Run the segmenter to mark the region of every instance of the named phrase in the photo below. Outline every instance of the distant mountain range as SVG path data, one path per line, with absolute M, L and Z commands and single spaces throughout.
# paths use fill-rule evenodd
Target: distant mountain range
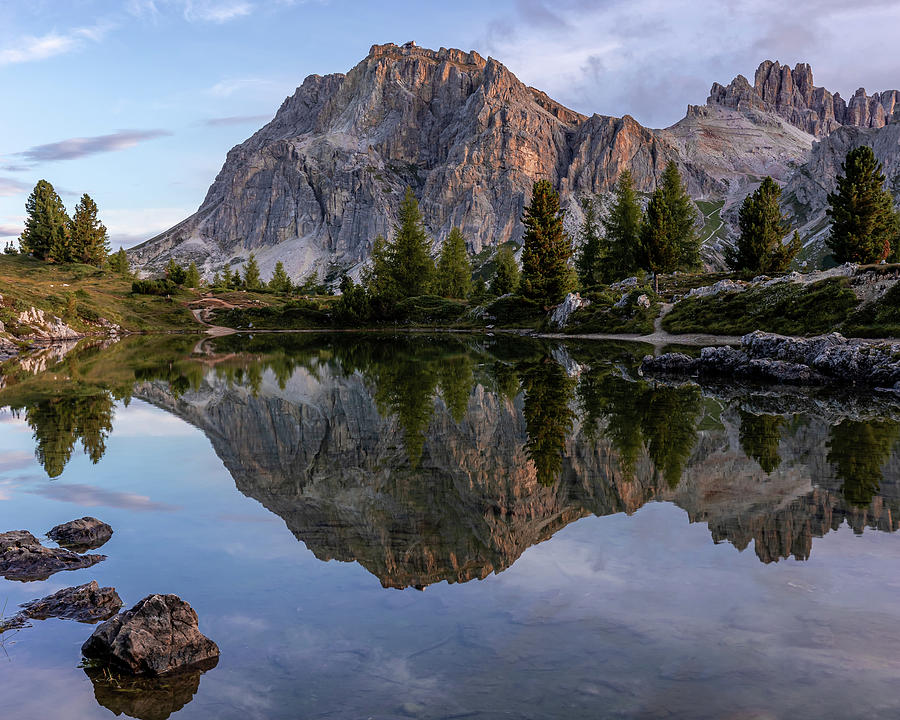
M 704 217 L 705 258 L 712 267 L 721 263 L 722 246 L 733 233 L 737 204 L 767 174 L 786 185 L 785 204 L 807 244 L 804 256 L 817 262 L 827 228 L 823 205 L 847 148 L 870 143 L 885 165 L 893 191 L 900 195 L 900 91 L 890 90 L 869 96 L 862 88 L 848 101 L 814 84 L 809 65 L 784 66 L 767 60 L 758 67 L 753 84 L 740 75 L 727 86 L 714 83 L 705 106 L 689 106 L 685 118 L 665 130 L 647 129 L 630 117 L 582 116 L 521 82 L 500 61 L 455 49 L 428 50 L 411 43 L 378 45 L 348 74 L 312 75 L 282 105 L 271 122 L 231 150 L 199 210 L 176 226 L 130 250 L 131 263 L 147 273 L 158 272 L 171 257 L 184 264 L 193 260 L 209 275 L 225 266 L 241 264 L 253 251 L 266 277 L 279 259 L 295 280 L 317 270 L 322 278 L 357 269 L 368 259 L 375 236 L 390 233 L 404 188 L 413 187 L 437 249 L 453 225 L 461 227 L 474 253 L 522 237 L 521 213 L 534 179 L 549 179 L 559 188 L 572 230 L 580 220 L 580 196 L 608 193 L 623 168 L 631 169 L 640 192 L 651 193 L 667 161 L 676 160 Z

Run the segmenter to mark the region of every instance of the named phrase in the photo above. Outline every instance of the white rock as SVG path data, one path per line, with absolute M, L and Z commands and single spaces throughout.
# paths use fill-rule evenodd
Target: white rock
M 590 305 L 590 301 L 582 298 L 579 293 L 569 293 L 563 301 L 554 309 L 550 319 L 550 326 L 557 329 L 562 329 L 566 324 L 573 313 L 579 309 Z

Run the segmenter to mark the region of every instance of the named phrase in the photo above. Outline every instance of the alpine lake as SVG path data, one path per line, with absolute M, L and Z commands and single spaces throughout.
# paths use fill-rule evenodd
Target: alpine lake
M 703 384 L 641 377 L 636 368 L 653 347 L 627 343 L 573 342 L 503 334 L 275 333 L 208 338 L 183 335 L 126 337 L 118 342 L 53 346 L 0 366 L 0 532 L 23 529 L 42 537 L 51 527 L 88 514 L 111 524 L 115 534 L 99 551 L 107 560 L 35 583 L 0 579 L 0 609 L 9 617 L 20 603 L 93 580 L 116 588 L 127 609 L 151 593 L 176 593 L 198 611 L 200 629 L 222 649 L 217 667 L 154 680 L 132 680 L 85 669 L 79 649 L 94 627 L 67 620 L 46 620 L 0 635 L 0 716 L 24 720 L 132 717 L 146 720 L 326 718 L 822 718 L 893 717 L 900 711 L 900 396 L 870 391 Z

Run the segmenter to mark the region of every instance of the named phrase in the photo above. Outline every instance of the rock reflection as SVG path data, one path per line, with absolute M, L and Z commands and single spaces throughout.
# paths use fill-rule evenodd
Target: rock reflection
M 525 550 L 580 517 L 635 511 L 650 501 L 669 501 L 684 509 L 691 521 L 707 523 L 714 542 L 727 541 L 742 551 L 751 545 L 762 562 L 809 558 L 813 540 L 847 523 L 858 533 L 866 527 L 894 532 L 900 506 L 900 470 L 895 446 L 900 433 L 900 402 L 889 396 L 840 395 L 831 390 L 649 383 L 634 372 L 644 348 L 633 345 L 565 345 L 533 338 L 473 336 L 304 334 L 218 337 L 195 348 L 130 345 L 127 340 L 106 351 L 115 357 L 67 355 L 66 362 L 79 368 L 66 385 L 33 377 L 27 383 L 8 385 L 0 400 L 25 411 L 49 475 L 58 474 L 79 436 L 92 459 L 98 459 L 113 424 L 111 399 L 137 396 L 203 429 L 241 491 L 284 519 L 291 532 L 319 558 L 359 562 L 389 587 L 423 587 L 438 581 L 463 582 L 508 568 Z M 114 378 L 104 386 L 96 380 L 102 368 Z
M 213 669 L 217 664 L 217 659 L 212 659 L 201 666 L 197 666 L 187 671 L 160 677 L 129 677 L 112 674 L 106 669 L 85 667 L 84 671 L 92 682 L 96 701 L 117 716 L 124 715 L 141 720 L 165 720 L 191 702 L 198 690 L 201 676 L 207 671 Z

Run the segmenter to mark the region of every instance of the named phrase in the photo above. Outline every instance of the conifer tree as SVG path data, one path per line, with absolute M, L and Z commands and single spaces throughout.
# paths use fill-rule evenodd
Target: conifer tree
M 885 188 L 885 177 L 881 163 L 877 160 L 871 147 L 861 146 L 849 151 L 842 166 L 843 175 L 838 176 L 835 191 L 828 195 L 829 207 L 827 213 L 832 222 L 831 233 L 827 241 L 836 262 L 878 263 L 887 258 L 891 253 L 891 241 L 896 242 L 898 231 L 898 219 L 891 194 Z
M 520 272 L 512 249 L 507 245 L 503 245 L 497 251 L 495 259 L 496 268 L 490 286 L 491 295 L 500 296 L 517 292 L 520 281 Z
M 221 288 L 222 284 L 222 279 L 220 274 L 217 270 L 213 276 L 211 283 L 211 287 L 215 289 Z
M 635 274 L 641 267 L 641 233 L 642 211 L 635 192 L 631 173 L 626 169 L 621 172 L 614 190 L 614 199 L 608 215 L 602 221 L 604 233 L 602 252 L 602 276 L 604 282 L 613 282 Z
M 430 255 L 430 243 L 426 235 L 419 206 L 412 189 L 408 187 L 398 213 L 398 222 L 394 229 L 394 237 L 388 249 L 388 256 L 390 267 L 390 273 L 397 290 L 402 297 L 410 297 L 424 294 L 430 290 L 435 272 L 434 263 Z
M 560 210 L 558 193 L 546 179 L 534 182 L 531 203 L 524 209 L 523 222 L 525 226 L 522 262 L 521 288 L 524 296 L 546 304 L 554 304 L 560 301 L 572 286 L 572 273 L 568 263 L 573 253 L 571 242 L 563 228 L 564 212 Z
M 109 264 L 111 270 L 125 276 L 130 275 L 130 265 L 125 250 L 120 246 L 119 250 L 110 257 Z
M 472 285 L 471 280 L 472 269 L 464 238 L 459 228 L 454 227 L 443 244 L 437 266 L 437 290 L 443 297 L 461 299 L 465 299 L 469 297 Z
M 109 252 L 109 245 L 107 229 L 98 219 L 98 208 L 93 199 L 85 192 L 76 206 L 75 211 L 70 223 L 70 254 L 73 261 L 101 267 L 106 260 Z
M 293 288 L 290 278 L 284 268 L 283 262 L 279 260 L 276 263 L 273 274 L 268 283 L 269 288 L 277 292 L 284 293 L 290 293 Z
M 175 258 L 170 258 L 165 269 L 166 278 L 177 285 L 183 285 L 186 278 L 186 273 L 185 269 L 178 265 L 174 259 Z
M 244 268 L 243 284 L 246 289 L 251 290 L 259 289 L 261 285 L 259 268 L 254 253 L 250 253 Z
M 745 198 L 739 210 L 739 224 L 740 234 L 735 249 L 726 253 L 726 260 L 732 270 L 749 272 L 754 274 L 781 272 L 787 269 L 801 247 L 799 236 L 795 233 L 793 240 L 788 245 L 782 244 L 782 238 L 787 234 L 789 227 L 785 216 L 780 209 L 779 201 L 782 190 L 771 177 L 766 177 L 758 189 Z
M 701 240 L 696 231 L 697 212 L 684 184 L 680 173 L 675 162 L 670 160 L 663 173 L 660 185 L 670 221 L 670 231 L 677 250 L 677 261 L 673 269 L 695 269 L 701 266 L 700 248 Z
M 586 197 L 581 199 L 584 217 L 579 232 L 579 249 L 575 262 L 580 286 L 584 289 L 595 287 L 603 282 L 603 238 L 601 237 L 595 202 L 592 198 Z
M 39 180 L 26 202 L 26 210 L 27 216 L 24 229 L 19 241 L 22 252 L 31 255 L 37 259 L 64 262 L 69 259 L 69 220 L 63 203 L 51 184 L 45 180 Z
M 195 289 L 199 288 L 201 284 L 201 280 L 199 271 L 194 261 L 191 262 L 185 274 L 184 281 L 184 286 Z
M 657 286 L 657 278 L 659 273 L 671 272 L 679 267 L 680 249 L 675 236 L 672 218 L 665 197 L 664 190 L 660 187 L 653 194 L 647 208 L 644 220 L 641 227 L 641 234 L 643 258 L 643 266 L 654 274 L 654 290 Z
M 314 269 L 313 273 L 308 276 L 301 287 L 301 293 L 305 295 L 313 295 L 317 294 L 319 287 L 318 271 Z

